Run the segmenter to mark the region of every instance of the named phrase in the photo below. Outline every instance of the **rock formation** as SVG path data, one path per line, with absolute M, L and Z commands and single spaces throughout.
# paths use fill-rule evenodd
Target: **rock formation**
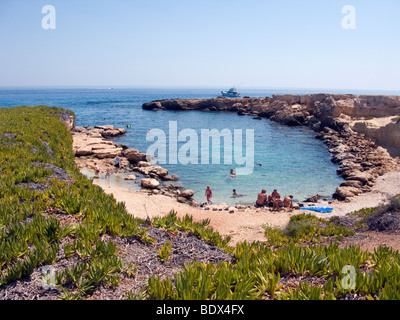
M 162 184 L 166 181 L 177 181 L 179 177 L 175 174 L 169 174 L 167 169 L 150 163 L 151 156 L 147 154 L 120 144 L 112 142 L 109 138 L 125 134 L 126 130 L 106 125 L 108 126 L 82 127 L 76 127 L 72 130 L 73 142 L 73 150 L 75 154 L 75 160 L 79 168 L 86 167 L 94 171 L 96 164 L 102 173 L 116 171 L 112 160 L 119 155 L 121 165 L 119 171 L 127 172 L 134 171 L 139 173 L 142 177 L 140 181 L 141 186 L 146 190 L 154 194 L 158 193 L 175 198 L 181 202 L 185 202 L 193 206 L 197 206 L 197 204 L 192 198 L 194 194 L 194 190 L 182 190 L 184 187 Z M 129 181 L 138 180 L 134 183 L 139 183 L 137 175 L 129 174 L 124 179 Z
M 191 99 L 159 100 L 143 104 L 142 108 L 146 110 L 197 110 L 211 112 L 235 112 L 239 115 L 251 115 L 255 119 L 266 118 L 285 125 L 294 126 L 307 126 L 317 132 L 317 138 L 323 140 L 332 156 L 332 162 L 339 165 L 338 174 L 345 179 L 332 196 L 337 199 L 343 200 L 363 192 L 368 192 L 373 185 L 376 178 L 387 172 L 400 170 L 400 159 L 390 155 L 400 155 L 400 96 L 351 95 L 347 94 L 311 94 L 309 95 L 275 95 L 263 98 L 248 98 L 232 99 L 219 97 L 211 99 Z M 396 119 L 384 126 L 372 129 L 363 122 L 354 122 L 355 119 L 382 117 L 389 117 Z

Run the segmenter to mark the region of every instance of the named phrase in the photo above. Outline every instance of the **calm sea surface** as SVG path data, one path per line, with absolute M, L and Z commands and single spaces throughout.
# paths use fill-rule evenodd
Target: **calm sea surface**
M 229 169 L 241 167 L 234 164 L 223 164 L 224 143 L 222 139 L 220 148 L 221 164 L 207 164 L 167 164 L 161 165 L 179 176 L 178 184 L 195 191 L 194 199 L 199 203 L 205 201 L 204 191 L 209 184 L 213 192 L 213 202 L 233 205 L 241 203 L 253 203 L 262 188 L 266 188 L 268 193 L 277 188 L 282 196 L 292 194 L 295 200 L 302 201 L 307 197 L 318 193 L 326 197 L 330 197 L 342 180 L 336 174 L 337 166 L 332 163 L 326 146 L 319 140 L 315 139 L 315 134 L 307 128 L 295 128 L 283 126 L 265 119 L 255 120 L 250 116 L 239 116 L 235 113 L 214 112 L 146 111 L 141 108 L 143 103 L 158 99 L 189 98 L 210 98 L 218 96 L 221 90 L 228 88 L 210 89 L 122 89 L 96 88 L 82 89 L 70 88 L 66 89 L 58 88 L 0 88 L 0 107 L 8 107 L 25 105 L 32 106 L 41 104 L 66 108 L 75 112 L 78 126 L 90 126 L 108 124 L 123 128 L 127 123 L 131 124 L 126 135 L 114 140 L 145 153 L 154 142 L 145 140 L 149 129 L 162 129 L 166 134 L 168 151 L 169 129 L 169 121 L 176 121 L 178 133 L 183 129 L 194 129 L 200 139 L 201 129 L 229 129 L 233 133 L 235 129 L 242 129 L 244 142 L 246 129 L 254 129 L 254 162 L 262 163 L 262 166 L 255 165 L 252 175 L 237 176 L 234 180 L 229 178 Z M 316 90 L 282 90 L 240 89 L 242 96 L 263 97 L 275 94 L 303 94 L 324 92 Z M 131 182 L 126 182 L 120 177 L 114 177 L 112 181 L 123 186 L 136 190 L 139 186 Z M 336 91 L 329 92 L 364 94 L 400 94 L 384 92 Z M 232 198 L 232 189 L 245 196 Z M 178 142 L 178 149 L 186 142 Z M 214 145 L 213 152 L 217 151 Z

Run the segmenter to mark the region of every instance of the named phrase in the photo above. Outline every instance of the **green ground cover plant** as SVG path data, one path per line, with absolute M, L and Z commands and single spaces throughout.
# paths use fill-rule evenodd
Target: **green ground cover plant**
M 145 243 L 153 242 L 144 229 L 139 226 L 144 222 L 136 219 L 127 213 L 123 204 L 116 202 L 113 196 L 107 195 L 79 172 L 75 164 L 72 149 L 72 136 L 65 126 L 58 120 L 60 113 L 72 113 L 63 109 L 41 106 L 0 109 L 0 276 L 0 287 L 30 275 L 35 268 L 56 263 L 61 257 L 65 259 L 77 257 L 76 263 L 57 273 L 57 286 L 63 287 L 63 298 L 81 298 L 93 292 L 100 284 L 117 285 L 121 274 L 132 269 L 132 265 L 125 265 L 118 256 L 114 243 L 101 241 L 102 235 L 119 236 L 136 236 Z M 74 223 L 62 223 L 64 217 L 73 217 Z M 56 171 L 63 177 L 54 177 Z
M 123 203 L 117 203 L 112 195 L 108 195 L 78 171 L 72 150 L 72 138 L 66 127 L 59 121 L 59 114 L 68 111 L 57 108 L 39 106 L 0 109 L 0 290 L 15 281 L 28 278 L 38 268 L 69 262 L 64 268 L 58 268 L 54 276 L 54 285 L 61 289 L 60 299 L 86 299 L 101 286 L 118 287 L 122 276 L 135 277 L 137 269 L 133 264 L 124 262 L 112 237 L 131 237 L 157 250 L 156 258 L 166 265 L 171 259 L 172 240 L 158 247 L 154 246 L 155 240 L 149 236 L 146 228 L 153 227 L 165 230 L 172 234 L 182 231 L 193 234 L 211 245 L 221 248 L 233 257 L 232 261 L 205 263 L 194 260 L 184 265 L 183 269 L 172 277 L 161 277 L 157 274 L 151 275 L 143 289 L 135 293 L 127 291 L 123 297 L 130 299 L 252 300 L 257 299 L 300 300 L 330 300 L 350 298 L 393 300 L 399 299 L 400 285 L 400 254 L 384 245 L 371 252 L 364 252 L 357 246 L 338 247 L 340 239 L 356 234 L 354 229 L 339 225 L 335 219 L 326 220 L 305 214 L 294 215 L 284 230 L 265 226 L 265 241 L 252 243 L 242 242 L 233 247 L 229 245 L 230 237 L 223 237 L 209 226 L 210 221 L 195 222 L 187 215 L 179 220 L 175 211 L 166 216 L 143 221 L 128 214 Z M 353 213 L 359 222 L 356 228 L 363 227 L 369 217 L 383 208 L 376 208 Z M 397 211 L 400 205 L 394 198 L 386 209 Z M 343 270 L 354 270 L 350 274 Z
M 355 230 L 342 226 L 333 223 L 334 217 L 329 220 L 319 218 L 313 215 L 303 213 L 291 217 L 289 222 L 285 228 L 283 229 L 271 227 L 267 225 L 263 225 L 268 244 L 272 246 L 279 246 L 286 245 L 290 243 L 319 243 L 326 240 L 328 238 L 334 241 L 339 241 L 344 236 L 355 235 Z

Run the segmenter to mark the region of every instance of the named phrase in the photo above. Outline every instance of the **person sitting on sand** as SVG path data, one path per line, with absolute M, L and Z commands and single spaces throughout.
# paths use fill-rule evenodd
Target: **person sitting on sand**
M 255 206 L 256 207 L 258 208 L 265 207 L 267 203 L 267 198 L 266 189 L 262 189 L 261 193 L 258 194 L 258 197 Z
M 290 195 L 286 197 L 285 197 L 283 201 L 284 208 L 285 207 L 292 209 L 293 209 L 293 197 L 294 196 Z
M 273 207 L 274 201 L 275 199 L 279 199 L 280 198 L 280 194 L 278 193 L 276 189 L 272 190 L 274 191 L 268 196 L 267 204 L 268 202 L 268 207 Z
M 211 186 L 207 186 L 205 193 L 207 200 L 207 204 L 212 204 L 211 198 L 212 196 L 212 191 L 210 187 Z
M 267 203 L 268 207 L 273 207 L 273 199 L 272 194 L 269 194 L 267 199 Z
M 280 198 L 281 197 L 279 193 L 278 193 L 276 189 L 274 189 L 271 195 L 273 199 L 274 198 Z
M 278 212 L 284 205 L 284 204 L 283 200 L 279 197 L 280 198 L 275 197 L 273 201 L 273 210 L 277 210 Z

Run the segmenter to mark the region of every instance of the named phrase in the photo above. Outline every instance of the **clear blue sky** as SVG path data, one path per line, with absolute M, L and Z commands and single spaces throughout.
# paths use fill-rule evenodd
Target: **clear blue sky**
M 83 0 L 0 0 L 0 86 L 167 86 L 241 86 L 275 88 L 279 87 L 298 88 L 318 88 L 400 90 L 400 0 L 306 0 L 302 1 L 296 0 L 135 0 Z M 56 30 L 46 30 L 42 28 L 42 7 L 49 4 L 56 8 Z M 356 8 L 356 30 L 346 30 L 342 28 L 342 8 L 346 4 Z

